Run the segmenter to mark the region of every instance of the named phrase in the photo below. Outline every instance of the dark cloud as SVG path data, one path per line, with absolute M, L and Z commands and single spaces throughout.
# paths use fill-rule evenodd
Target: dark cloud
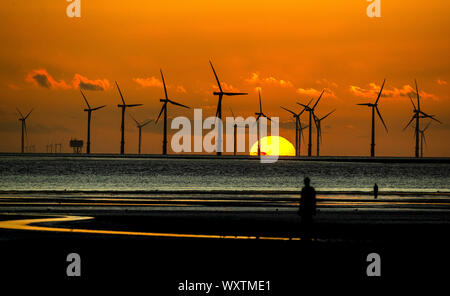
M 46 88 L 50 88 L 51 86 L 51 85 L 46 75 L 42 74 L 36 74 L 33 76 L 32 77 L 37 83 L 39 85 L 42 87 Z
M 80 81 L 78 87 L 83 90 L 98 91 L 102 91 L 105 89 L 100 85 L 89 83 L 84 82 Z

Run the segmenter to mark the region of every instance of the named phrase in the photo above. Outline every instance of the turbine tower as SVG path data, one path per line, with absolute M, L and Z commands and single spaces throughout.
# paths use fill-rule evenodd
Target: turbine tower
M 423 158 L 423 144 L 427 145 L 425 136 L 425 132 L 429 127 L 431 123 L 431 120 L 426 126 L 424 129 L 420 130 L 419 129 L 420 137 L 420 151 L 421 149 L 420 153 L 422 158 Z
M 152 121 L 153 121 L 152 119 L 146 120 L 148 121 L 141 122 L 141 123 L 136 120 L 132 115 L 130 115 L 134 122 L 135 122 L 138 129 L 138 154 L 141 154 L 141 143 L 142 127 L 146 126 L 146 125 Z
M 296 157 L 300 156 L 301 138 L 303 128 L 301 122 L 300 117 L 306 109 L 306 107 L 302 108 L 304 109 L 299 113 L 295 113 L 295 112 L 281 106 L 279 106 L 283 109 L 288 112 L 292 114 L 296 121 L 295 143 Z M 311 102 L 311 99 L 310 102 L 308 103 L 308 107 Z
M 256 121 L 257 123 L 257 128 L 258 150 L 258 157 L 262 156 L 261 155 L 260 132 L 260 125 L 259 121 L 261 117 L 264 117 L 271 121 L 271 119 L 263 113 L 262 108 L 261 96 L 260 89 L 258 89 L 259 102 L 259 106 L 260 108 L 258 113 L 255 113 L 255 115 L 257 115 Z
M 323 120 L 336 111 L 336 109 L 330 112 L 326 115 L 320 118 L 316 117 L 314 113 L 314 121 L 316 126 L 317 132 L 317 156 L 319 156 L 320 143 L 322 142 L 322 136 L 321 125 L 321 121 Z
M 222 155 L 221 149 L 222 145 L 222 138 L 223 134 L 222 129 L 222 99 L 224 95 L 227 96 L 246 95 L 249 93 L 228 92 L 224 92 L 222 89 L 221 84 L 211 61 L 209 61 L 216 80 L 220 91 L 218 92 L 213 92 L 213 95 L 217 95 L 218 97 L 218 102 L 216 114 L 216 117 L 220 119 L 219 122 L 219 129 L 217 143 L 217 155 Z
M 26 121 L 26 120 L 32 112 L 34 110 L 32 109 L 25 117 L 17 107 L 16 109 L 20 116 L 19 121 L 21 121 L 21 153 L 24 153 L 25 149 L 25 136 L 27 136 Z
M 127 107 L 133 107 L 142 106 L 142 104 L 126 104 L 120 89 L 118 85 L 117 81 L 115 81 L 118 91 L 122 100 L 123 104 L 118 104 L 117 106 L 122 109 L 121 128 L 121 137 L 120 154 L 124 154 L 125 139 L 125 135 L 123 134 L 125 133 L 124 129 L 125 121 L 124 122 L 125 115 L 125 111 Z
M 107 105 L 99 106 L 101 107 L 91 108 L 91 107 L 88 102 L 88 101 L 85 96 L 81 89 L 80 90 L 80 91 L 85 101 L 88 108 L 83 110 L 88 114 L 87 136 L 87 141 L 86 154 L 90 154 L 90 143 L 91 145 L 90 138 L 90 128 L 92 111 L 95 111 L 105 107 Z
M 165 99 L 159 99 L 161 100 L 159 101 L 164 103 L 158 116 L 155 122 L 155 124 L 157 123 L 160 117 L 164 110 L 164 121 L 163 140 L 163 145 L 162 149 L 163 151 L 163 155 L 167 155 L 167 105 L 168 103 L 190 109 L 190 107 L 181 104 L 169 99 L 168 97 L 167 90 L 162 70 L 160 70 L 165 94 Z
M 305 107 L 307 109 L 305 110 L 309 112 L 309 132 L 308 139 L 309 137 L 308 148 L 308 156 L 311 157 L 312 155 L 312 120 L 314 116 L 314 111 L 322 96 L 324 92 L 324 90 L 323 90 L 313 107 L 309 107 L 309 103 L 308 105 L 305 105 L 300 103 L 296 103 L 298 104 Z
M 420 122 L 420 118 L 429 118 L 438 122 L 442 124 L 443 123 L 436 119 L 433 115 L 429 115 L 422 111 L 420 105 L 420 98 L 416 79 L 415 82 L 416 89 L 417 103 L 417 109 L 413 101 L 409 95 L 408 96 L 413 106 L 413 115 L 411 119 L 408 123 L 403 130 L 405 130 L 411 123 L 414 119 L 416 120 L 415 133 L 415 157 L 419 157 L 419 146 Z
M 380 112 L 378 108 L 378 103 L 381 96 L 381 94 L 385 84 L 385 78 L 384 80 L 377 98 L 375 102 L 376 103 L 366 103 L 356 104 L 358 105 L 371 107 L 372 109 L 372 115 L 371 136 L 371 157 L 375 157 L 375 109 L 377 113 L 382 122 L 382 123 L 385 128 L 386 132 L 388 132 L 388 130 L 385 124 Z

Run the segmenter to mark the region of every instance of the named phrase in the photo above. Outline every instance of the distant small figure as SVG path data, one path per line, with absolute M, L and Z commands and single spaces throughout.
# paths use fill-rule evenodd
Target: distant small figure
M 374 190 L 374 198 L 377 199 L 378 195 L 378 186 L 375 182 L 374 188 L 373 192 Z
M 310 186 L 310 180 L 307 176 L 304 180 L 305 186 L 302 188 L 300 201 L 299 214 L 301 217 L 301 222 L 302 228 L 304 232 L 304 238 L 309 239 L 310 234 L 313 221 L 313 217 L 316 213 L 316 193 L 314 188 Z

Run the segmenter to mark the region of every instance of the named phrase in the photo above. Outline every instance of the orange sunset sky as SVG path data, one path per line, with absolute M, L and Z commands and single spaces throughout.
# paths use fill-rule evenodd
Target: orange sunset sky
M 208 61 L 211 59 L 226 90 L 249 92 L 248 96 L 223 98 L 223 116 L 230 116 L 230 106 L 235 114 L 247 117 L 258 111 L 257 87 L 262 88 L 263 108 L 267 116 L 280 116 L 280 135 L 294 143 L 294 120 L 279 105 L 296 110 L 300 109 L 296 102 L 305 103 L 325 89 L 325 94 L 317 108 L 317 115 L 323 115 L 336 108 L 336 113 L 322 122 L 323 134 L 322 155 L 369 155 L 371 109 L 356 104 L 374 101 L 384 77 L 386 82 L 379 108 L 389 129 L 388 135 L 377 117 L 376 124 L 376 155 L 414 156 L 414 132 L 412 128 L 402 131 L 412 115 L 412 107 L 407 95 L 413 95 L 414 79 L 418 80 L 422 110 L 437 117 L 443 124 L 433 122 L 426 133 L 428 145 L 425 149 L 424 156 L 450 156 L 450 2 L 442 0 L 415 0 L 381 1 L 381 18 L 369 18 L 366 14 L 367 2 L 363 0 L 332 1 L 270 0 L 166 0 L 162 1 L 134 0 L 127 1 L 111 0 L 81 1 L 81 18 L 67 18 L 65 9 L 69 3 L 64 0 L 3 0 L 0 6 L 0 152 L 20 152 L 20 125 L 15 107 L 25 113 L 35 108 L 28 121 L 28 145 L 34 144 L 37 152 L 44 152 L 48 143 L 63 143 L 63 152 L 70 152 L 68 145 L 71 136 L 85 140 L 87 119 L 79 87 L 83 88 L 92 106 L 108 105 L 92 115 L 92 153 L 118 153 L 120 146 L 120 98 L 113 84 L 117 80 L 128 103 L 141 103 L 145 106 L 126 110 L 137 119 L 155 118 L 159 114 L 163 92 L 159 69 L 163 68 L 170 97 L 183 104 L 203 109 L 203 117 L 215 115 L 217 98 L 211 94 L 217 87 Z M 152 123 L 143 129 L 143 153 L 161 153 L 162 127 L 162 121 L 156 125 Z M 137 153 L 137 129 L 128 115 L 126 121 L 126 153 Z M 184 115 L 193 118 L 193 110 L 185 110 L 176 106 L 169 106 L 169 118 Z M 307 148 L 302 144 L 302 156 Z

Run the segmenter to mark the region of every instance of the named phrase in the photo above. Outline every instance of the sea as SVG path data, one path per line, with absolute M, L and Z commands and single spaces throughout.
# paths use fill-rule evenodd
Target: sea
M 122 192 L 147 192 L 160 191 L 169 192 L 194 191 L 202 192 L 207 191 L 254 192 L 277 191 L 296 192 L 302 187 L 304 177 L 309 176 L 311 183 L 318 191 L 341 192 L 371 192 L 376 182 L 382 192 L 403 193 L 450 193 L 450 163 L 392 163 L 290 160 L 281 160 L 269 164 L 250 159 L 229 159 L 197 158 L 193 159 L 173 158 L 83 157 L 19 156 L 0 156 L 0 191 L 33 191 L 40 192 L 51 191 Z

